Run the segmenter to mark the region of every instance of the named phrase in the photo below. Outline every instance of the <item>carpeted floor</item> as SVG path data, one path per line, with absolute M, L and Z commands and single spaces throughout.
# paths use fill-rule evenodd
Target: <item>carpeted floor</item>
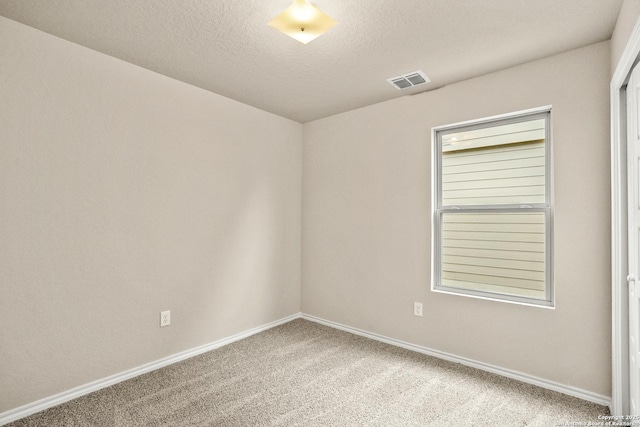
M 199 356 L 129 380 L 12 423 L 7 426 L 353 426 L 537 426 L 586 425 L 599 422 L 598 415 L 608 414 L 607 408 L 558 393 L 374 341 L 300 319 L 280 326 Z

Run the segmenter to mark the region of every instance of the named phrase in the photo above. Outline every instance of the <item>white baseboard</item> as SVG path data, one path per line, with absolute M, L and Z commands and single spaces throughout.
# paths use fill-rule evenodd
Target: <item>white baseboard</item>
M 440 351 L 394 339 L 320 318 L 302 313 L 301 318 L 317 323 L 385 343 L 456 363 L 486 371 L 509 378 L 575 397 L 598 404 L 611 407 L 611 398 L 609 397 L 571 386 L 540 378 L 516 371 L 492 365 Z
M 101 379 L 5 412 L 0 414 L 0 426 L 1 426 L 44 410 L 146 373 L 224 346 L 296 319 L 301 318 L 317 323 L 378 341 L 424 354 L 493 373 L 592 402 L 610 407 L 612 398 L 574 387 L 547 380 L 504 368 L 476 361 L 444 352 L 413 344 L 344 325 L 306 314 L 298 313 L 208 344 L 178 353 L 118 374 Z
M 302 316 L 298 313 L 222 339 L 154 361 L 149 363 L 72 389 L 5 412 L 0 414 L 0 426 L 4 425 L 17 420 L 77 398 L 149 372 L 221 347 L 296 319 Z

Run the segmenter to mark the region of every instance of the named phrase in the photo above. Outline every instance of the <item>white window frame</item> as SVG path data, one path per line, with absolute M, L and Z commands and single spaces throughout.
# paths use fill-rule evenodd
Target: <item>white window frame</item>
M 553 199 L 551 117 L 551 106 L 542 107 L 446 125 L 432 128 L 432 263 L 431 291 L 436 292 L 490 300 L 549 308 L 554 308 L 553 257 Z M 449 287 L 442 285 L 442 215 L 448 213 L 460 213 L 463 212 L 504 213 L 525 213 L 544 212 L 545 216 L 545 297 L 542 299 L 469 289 Z M 518 205 L 507 204 L 450 206 L 442 206 L 442 137 L 447 134 L 484 128 L 543 118 L 545 119 L 545 203 Z

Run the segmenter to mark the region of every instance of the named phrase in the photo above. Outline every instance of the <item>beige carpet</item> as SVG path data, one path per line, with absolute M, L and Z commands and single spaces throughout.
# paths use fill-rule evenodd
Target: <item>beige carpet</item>
M 598 415 L 608 414 L 608 408 L 571 397 L 357 336 L 303 320 L 296 320 L 210 352 L 127 381 L 15 422 L 9 426 L 513 426 L 587 425 L 589 421 L 598 422 Z

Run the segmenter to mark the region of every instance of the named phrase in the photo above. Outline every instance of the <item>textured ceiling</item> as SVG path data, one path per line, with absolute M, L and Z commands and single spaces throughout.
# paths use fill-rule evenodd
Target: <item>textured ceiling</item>
M 338 25 L 306 46 L 274 30 L 266 24 L 291 4 L 291 0 L 0 0 L 0 15 L 120 59 L 302 123 L 363 106 L 438 87 L 517 64 L 609 39 L 623 0 L 311 0 L 314 4 L 338 21 Z M 400 92 L 387 83 L 386 78 L 422 69 L 433 82 Z

